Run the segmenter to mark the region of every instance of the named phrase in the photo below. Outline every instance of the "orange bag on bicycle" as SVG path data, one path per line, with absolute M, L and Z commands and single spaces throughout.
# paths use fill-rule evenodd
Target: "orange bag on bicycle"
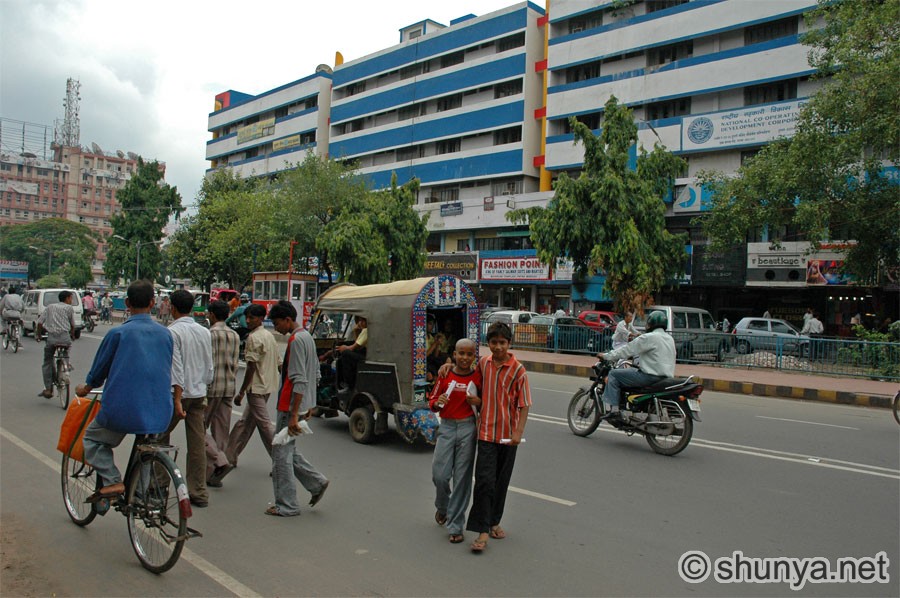
M 94 418 L 99 410 L 100 404 L 98 397 L 91 399 L 75 396 L 70 403 L 61 427 L 57 449 L 64 454 L 68 454 L 71 459 L 84 462 L 84 452 L 83 439 L 86 428 Z

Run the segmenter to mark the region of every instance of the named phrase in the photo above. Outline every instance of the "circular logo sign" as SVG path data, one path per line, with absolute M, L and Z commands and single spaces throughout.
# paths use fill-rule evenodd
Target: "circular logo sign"
M 711 120 L 705 117 L 698 117 L 688 126 L 688 137 L 693 143 L 702 144 L 706 142 L 711 138 L 714 131 L 714 126 Z

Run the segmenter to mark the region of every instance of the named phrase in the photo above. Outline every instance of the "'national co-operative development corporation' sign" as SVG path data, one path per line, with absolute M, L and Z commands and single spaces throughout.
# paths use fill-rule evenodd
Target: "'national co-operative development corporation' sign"
M 682 122 L 682 151 L 701 150 L 766 143 L 782 137 L 788 137 L 793 135 L 800 110 L 808 101 L 804 99 L 713 113 L 684 118 Z

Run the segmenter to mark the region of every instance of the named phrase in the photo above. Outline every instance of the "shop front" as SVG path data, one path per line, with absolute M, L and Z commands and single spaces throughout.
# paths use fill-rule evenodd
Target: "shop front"
M 571 310 L 571 269 L 563 267 L 552 269 L 538 259 L 534 250 L 515 250 L 511 251 L 479 251 L 478 285 L 477 292 L 481 303 L 486 305 L 546 313 L 552 313 L 558 309 Z

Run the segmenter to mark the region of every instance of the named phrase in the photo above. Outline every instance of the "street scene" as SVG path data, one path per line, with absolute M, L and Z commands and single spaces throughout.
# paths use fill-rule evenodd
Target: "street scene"
M 123 520 L 111 513 L 81 530 L 67 518 L 60 491 L 60 454 L 55 447 L 63 412 L 55 402 L 35 396 L 42 346 L 29 339 L 18 355 L 3 355 L 0 449 L 2 453 L 3 533 L 14 537 L 15 543 L 4 542 L 4 560 L 16 564 L 16 574 L 3 571 L 4 595 L 170 595 L 174 596 L 269 595 L 487 595 L 512 596 L 679 595 L 783 595 L 886 596 L 897 594 L 900 429 L 888 410 L 710 392 L 703 394 L 702 415 L 690 447 L 674 458 L 657 455 L 639 438 L 615 432 L 604 424 L 589 438 L 578 438 L 567 428 L 565 410 L 571 395 L 587 381 L 571 376 L 530 374 L 534 402 L 511 485 L 503 522 L 509 537 L 490 543 L 485 555 L 474 559 L 466 545 L 451 545 L 433 519 L 432 448 L 424 443 L 408 444 L 394 433 L 371 445 L 356 444 L 349 436 L 346 417 L 311 420 L 314 435 L 300 440 L 304 454 L 328 474 L 333 486 L 320 504 L 296 518 L 281 520 L 262 514 L 272 496 L 270 459 L 257 439 L 251 439 L 237 469 L 224 480 L 222 489 L 210 489 L 210 507 L 195 510 L 190 522 L 204 537 L 188 541 L 180 562 L 163 576 L 148 575 L 134 559 Z M 713 560 L 740 552 L 749 557 L 823 557 L 834 563 L 838 558 L 887 556 L 889 583 L 808 583 L 795 591 L 785 583 L 723 585 L 711 579 L 691 585 L 678 574 L 679 557 L 690 551 L 702 551 Z M 73 381 L 84 378 L 106 326 L 77 340 L 72 350 Z M 181 447 L 177 463 L 184 468 L 184 435 L 176 431 L 172 441 Z
M 303 3 L 286 1 L 134 4 L 103 0 L 3 0 L 0 14 L 0 596 L 900 596 L 900 37 L 898 0 L 482 0 Z

